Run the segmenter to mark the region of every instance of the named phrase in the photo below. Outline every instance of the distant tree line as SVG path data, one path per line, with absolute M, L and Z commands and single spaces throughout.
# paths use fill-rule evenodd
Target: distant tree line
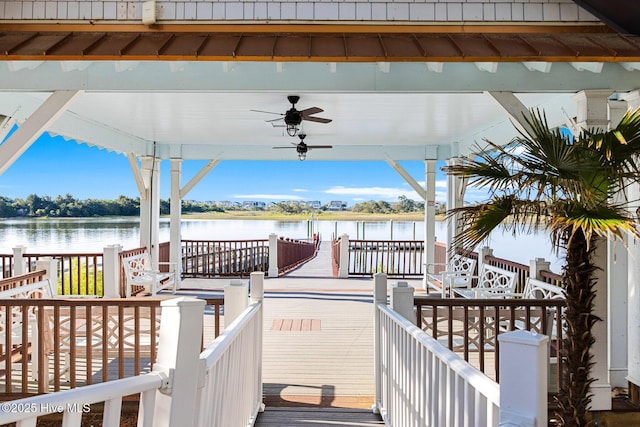
M 353 206 L 351 210 L 354 212 L 371 213 L 380 213 L 384 214 L 393 213 L 404 213 L 424 211 L 424 202 L 418 202 L 408 198 L 403 195 L 398 197 L 398 202 L 392 203 L 385 201 L 368 201 L 359 203 Z M 437 206 L 436 213 L 442 213 L 443 206 Z
M 24 199 L 20 198 L 12 199 L 0 195 L 0 218 L 25 217 L 58 217 L 62 218 L 77 217 L 129 216 L 138 216 L 140 211 L 140 197 L 132 198 L 122 195 L 113 200 L 104 200 L 92 199 L 80 200 L 68 194 L 54 198 L 32 194 Z M 366 213 L 399 213 L 424 211 L 424 203 L 415 201 L 404 196 L 400 196 L 397 202 L 392 203 L 385 201 L 370 201 L 358 203 L 352 207 L 351 211 Z M 183 201 L 182 200 L 182 213 L 191 213 L 222 212 L 226 210 L 242 210 L 242 207 L 228 207 L 224 208 L 211 202 Z M 266 210 L 288 214 L 297 214 L 317 211 L 305 203 L 296 201 L 292 202 L 281 202 L 270 205 Z M 160 213 L 167 216 L 170 212 L 170 200 L 160 200 Z M 326 210 L 328 206 L 323 206 L 318 210 Z
M 113 216 L 138 216 L 140 211 L 140 199 L 121 195 L 116 200 L 103 200 L 93 199 L 79 200 L 68 194 L 64 196 L 59 195 L 54 198 L 32 194 L 26 198 L 11 199 L 0 195 L 0 217 L 6 218 L 17 217 L 90 217 Z M 212 204 L 187 201 L 183 201 L 182 208 L 183 213 L 224 211 L 223 209 Z M 161 199 L 160 208 L 161 214 L 170 214 L 170 201 Z

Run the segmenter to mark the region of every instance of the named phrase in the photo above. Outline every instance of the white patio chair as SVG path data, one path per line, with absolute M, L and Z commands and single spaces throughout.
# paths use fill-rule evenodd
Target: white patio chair
M 472 277 L 476 267 L 477 260 L 457 254 L 452 256 L 448 264 L 430 264 L 435 265 L 446 266 L 445 270 L 438 273 L 433 273 L 427 274 L 427 285 L 431 288 L 441 291 L 443 299 L 448 292 L 451 296 L 453 289 L 459 288 L 471 288 L 472 284 Z

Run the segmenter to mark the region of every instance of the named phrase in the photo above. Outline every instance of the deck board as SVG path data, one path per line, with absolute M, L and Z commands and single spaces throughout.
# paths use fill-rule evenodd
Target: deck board
M 378 415 L 374 414 L 369 410 L 330 408 L 315 409 L 301 408 L 267 408 L 263 413 L 259 414 L 255 426 L 258 427 L 280 427 L 284 426 L 289 427 L 334 427 L 337 425 L 351 425 L 364 427 L 385 425 Z

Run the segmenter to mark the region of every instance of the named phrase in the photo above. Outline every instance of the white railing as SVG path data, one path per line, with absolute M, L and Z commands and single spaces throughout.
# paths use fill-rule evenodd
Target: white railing
M 386 424 L 392 426 L 497 426 L 499 418 L 499 385 L 462 359 L 385 305 L 379 304 L 376 309 L 380 324 L 380 379 L 381 393 L 376 404 Z
M 91 404 L 104 403 L 103 427 L 120 427 L 120 419 L 122 400 L 124 396 L 139 394 L 141 402 L 138 413 L 138 426 L 154 426 L 154 403 L 157 390 L 166 384 L 166 378 L 155 372 L 147 374 L 135 377 L 122 379 L 100 384 L 22 399 L 5 402 L 0 405 L 0 424 L 4 425 L 8 423 L 17 422 L 17 427 L 28 426 L 35 426 L 38 417 L 50 414 L 63 414 L 62 424 L 66 427 L 80 427 L 82 420 L 82 415 L 91 411 Z
M 230 329 L 221 334 L 201 355 L 201 361 L 206 363 L 206 377 L 204 387 L 200 390 L 198 426 L 244 427 L 253 425 L 258 413 L 262 408 L 261 360 L 262 356 L 262 301 L 251 305 L 232 324 Z
M 387 306 L 387 278 L 385 274 L 379 273 L 375 275 L 374 360 L 376 391 L 374 411 L 379 412 L 387 426 L 420 427 L 479 427 L 516 426 L 547 427 L 547 383 L 548 337 L 525 331 L 503 333 L 498 338 L 501 346 L 500 371 L 501 384 L 498 384 L 414 325 L 409 319 L 416 319 L 413 309 L 413 289 L 402 282 L 392 288 L 391 307 Z
M 0 404 L 0 425 L 17 421 L 17 427 L 34 427 L 39 416 L 54 413 L 64 413 L 64 427 L 81 426 L 82 415 L 92 409 L 91 404 L 104 402 L 103 426 L 108 427 L 120 426 L 122 397 L 139 393 L 138 427 L 189 427 L 193 426 L 248 427 L 255 423 L 258 411 L 263 410 L 262 397 L 263 273 L 251 273 L 252 303 L 249 307 L 247 283 L 231 284 L 225 287 L 225 322 L 228 328 L 205 351 L 201 353 L 202 321 L 205 302 L 199 299 L 182 297 L 163 301 L 159 343 L 154 371 L 148 374 Z

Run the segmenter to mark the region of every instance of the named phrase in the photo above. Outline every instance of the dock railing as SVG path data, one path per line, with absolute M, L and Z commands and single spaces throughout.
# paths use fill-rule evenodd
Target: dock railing
M 241 293 L 236 286 L 224 295 L 229 298 L 228 314 L 237 313 L 237 317 L 227 327 L 224 333 L 201 352 L 202 319 L 205 302 L 199 299 L 184 297 L 161 301 L 162 311 L 157 356 L 152 372 L 130 378 L 17 400 L 0 405 L 0 424 L 16 422 L 20 425 L 36 425 L 37 419 L 46 414 L 63 413 L 62 425 L 69 427 L 80 427 L 84 413 L 103 410 L 103 427 L 115 427 L 121 425 L 121 409 L 123 398 L 132 395 L 139 395 L 138 426 L 181 427 L 204 426 L 230 427 L 251 425 L 262 408 L 262 389 L 263 273 L 253 273 L 251 279 L 252 304 L 248 305 L 247 285 L 242 285 Z M 104 403 L 104 407 L 92 406 L 97 403 Z
M 416 425 L 447 427 L 460 425 L 496 427 L 500 425 L 547 427 L 547 373 L 546 369 L 547 337 L 522 331 L 505 334 L 500 340 L 505 351 L 510 357 L 500 361 L 500 369 L 507 380 L 500 385 L 483 374 L 415 326 L 411 320 L 415 314 L 413 310 L 413 289 L 400 282 L 392 288 L 391 307 L 387 306 L 387 276 L 382 273 L 375 274 L 374 360 L 376 383 L 376 392 L 374 410 L 380 413 L 387 426 Z M 527 370 L 522 369 L 523 360 L 527 365 Z

